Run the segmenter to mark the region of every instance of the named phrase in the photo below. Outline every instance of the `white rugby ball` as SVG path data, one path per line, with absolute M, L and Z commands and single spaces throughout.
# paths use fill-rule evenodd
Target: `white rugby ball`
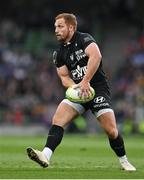
M 79 96 L 80 92 L 80 88 L 75 88 L 69 87 L 66 91 L 65 95 L 67 99 L 73 102 L 80 103 L 84 103 L 88 102 L 94 98 L 95 94 L 95 90 L 91 87 L 90 86 L 91 91 L 91 95 L 86 98 L 80 98 Z

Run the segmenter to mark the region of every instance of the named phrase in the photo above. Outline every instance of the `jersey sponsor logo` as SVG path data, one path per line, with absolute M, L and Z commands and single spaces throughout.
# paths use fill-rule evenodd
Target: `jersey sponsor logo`
M 99 96 L 94 99 L 94 103 L 97 103 L 92 107 L 97 108 L 109 106 L 109 103 L 104 101 L 106 100 L 105 97 L 101 96 Z
M 77 51 L 75 51 L 77 61 L 78 60 L 79 61 L 81 59 L 86 57 L 86 56 L 85 52 L 81 49 Z
M 77 68 L 71 71 L 73 81 L 74 80 L 78 80 L 82 79 L 84 75 L 85 75 L 87 70 L 87 66 L 81 67 L 78 65 L 77 64 Z
M 71 67 L 74 68 L 78 62 L 82 59 L 86 57 L 86 55 L 82 49 L 78 49 L 80 50 L 75 51 L 73 55 L 73 53 L 71 54 L 70 54 L 69 58 L 71 62 L 69 63 L 71 63 Z
M 100 104 L 96 104 L 92 107 L 96 108 L 109 106 L 109 103 L 104 103 Z
M 94 102 L 99 104 L 105 101 L 105 98 L 103 96 L 99 96 L 95 98 L 94 101 Z

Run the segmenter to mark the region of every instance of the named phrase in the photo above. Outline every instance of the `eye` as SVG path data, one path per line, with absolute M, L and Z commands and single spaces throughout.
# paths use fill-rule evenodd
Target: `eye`
M 65 27 L 62 25 L 57 26 L 60 28 L 61 28 Z

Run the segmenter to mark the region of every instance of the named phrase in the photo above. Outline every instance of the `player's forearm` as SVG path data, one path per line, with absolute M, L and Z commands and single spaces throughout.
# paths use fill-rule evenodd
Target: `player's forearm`
M 101 58 L 102 57 L 100 57 L 96 59 L 92 57 L 90 58 L 89 58 L 87 66 L 87 70 L 85 75 L 83 79 L 85 81 L 90 82 L 90 81 L 94 75 L 98 68 L 100 64 Z
M 72 87 L 70 86 L 75 85 L 75 82 L 69 77 L 63 77 L 64 78 L 61 78 L 62 84 L 65 88 Z

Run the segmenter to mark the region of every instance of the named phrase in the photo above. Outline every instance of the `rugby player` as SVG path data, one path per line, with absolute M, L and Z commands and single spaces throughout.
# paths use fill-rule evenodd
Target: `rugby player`
M 118 130 L 116 125 L 116 121 L 114 111 L 111 104 L 110 89 L 104 72 L 102 66 L 102 58 L 101 53 L 97 44 L 94 38 L 90 34 L 77 31 L 77 20 L 74 14 L 67 13 L 63 13 L 56 16 L 55 21 L 55 32 L 57 39 L 60 43 L 60 46 L 58 50 L 54 52 L 54 56 L 53 58 L 57 71 L 58 76 L 61 80 L 63 86 L 66 88 L 73 86 L 74 87 L 80 87 L 81 91 L 81 96 L 87 96 L 91 93 L 90 90 L 91 85 L 95 90 L 95 97 L 91 101 L 84 104 L 76 103 L 71 102 L 67 99 L 62 100 L 57 109 L 52 120 L 52 125 L 49 132 L 45 147 L 44 146 L 43 151 L 36 150 L 30 147 L 27 150 L 28 155 L 31 159 L 35 161 L 43 167 L 48 167 L 51 157 L 57 146 L 60 144 L 63 137 L 64 127 L 78 116 L 89 109 L 95 116 L 106 133 L 109 140 L 110 146 L 115 153 L 119 160 L 121 166 L 123 170 L 130 171 L 135 171 L 136 169 L 128 160 L 126 153 L 123 139 Z

